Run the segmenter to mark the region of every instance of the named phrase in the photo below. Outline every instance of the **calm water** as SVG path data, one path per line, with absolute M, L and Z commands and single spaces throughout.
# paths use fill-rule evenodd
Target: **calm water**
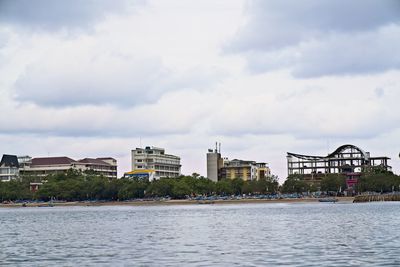
M 317 203 L 313 204 L 271 204 L 209 205 L 146 207 L 70 207 L 0 209 L 0 266 L 181 266 L 274 266 L 278 265 L 291 266 L 400 266 L 400 203 L 387 203 L 347 204 Z

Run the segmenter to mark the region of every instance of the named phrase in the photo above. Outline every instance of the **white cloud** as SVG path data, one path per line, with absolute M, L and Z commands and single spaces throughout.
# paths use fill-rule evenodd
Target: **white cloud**
M 342 75 L 384 72 L 388 70 L 400 68 L 400 57 L 394 52 L 400 44 L 400 3 L 396 1 L 378 1 L 374 0 L 364 1 L 322 1 L 311 0 L 302 2 L 284 1 L 253 1 L 248 10 L 249 21 L 238 33 L 230 44 L 226 46 L 226 52 L 243 54 L 247 58 L 249 70 L 257 73 L 279 69 L 290 69 L 295 77 L 317 77 L 327 75 Z
M 394 0 L 389 0 L 384 2 L 377 0 L 360 0 L 346 1 L 347 0 L 331 1 L 307 0 L 294 2 L 289 0 L 269 1 L 254 0 L 249 2 L 247 10 L 248 22 L 239 32 L 231 47 L 232 49 L 245 50 L 259 50 L 263 51 L 271 49 L 280 49 L 283 47 L 296 45 L 302 42 L 322 37 L 327 34 L 345 32 L 355 33 L 365 31 L 370 31 L 385 25 L 400 22 L 399 14 L 400 10 L 400 5 L 398 1 Z
M 39 105 L 60 107 L 64 106 L 114 104 L 129 106 L 133 106 L 143 103 L 154 102 L 168 87 L 168 78 L 171 74 L 158 58 L 147 57 L 139 55 L 135 57 L 115 54 L 111 51 L 100 51 L 93 47 L 76 50 L 76 46 L 70 48 L 60 45 L 47 53 L 46 57 L 40 59 L 29 65 L 17 81 L 15 87 L 16 101 L 30 101 Z
M 108 16 L 114 13 L 125 13 L 127 9 L 143 5 L 146 1 L 136 0 L 131 1 L 121 0 L 117 1 L 107 0 L 75 0 L 63 1 L 41 0 L 29 1 L 31 0 L 16 0 L 8 1 L 0 1 L 0 23 L 7 25 L 16 26 L 22 29 L 53 31 L 57 31 L 61 29 L 82 29 L 84 30 L 91 29 L 95 23 L 104 19 Z
M 282 39 L 273 44 L 264 42 L 268 32 L 262 27 L 256 31 L 250 19 L 245 29 L 258 35 L 249 35 L 248 42 L 236 47 L 235 53 L 225 53 L 227 45 L 247 18 L 242 15 L 242 1 L 222 1 L 151 1 L 136 12 L 101 16 L 90 22 L 91 31 L 83 30 L 72 38 L 58 23 L 57 30 L 37 30 L 28 27 L 24 30 L 10 24 L 0 29 L 0 47 L 0 141 L 3 153 L 28 154 L 33 156 L 64 155 L 79 158 L 89 156 L 113 156 L 120 160 L 120 174 L 130 169 L 129 151 L 141 144 L 165 147 L 167 152 L 182 156 L 183 173 L 199 172 L 205 176 L 205 152 L 216 141 L 221 141 L 224 156 L 269 162 L 273 172 L 283 179 L 286 175 L 286 152 L 324 155 L 343 143 L 353 143 L 376 155 L 394 155 L 400 123 L 400 116 L 396 113 L 400 83 L 396 50 L 398 42 L 399 28 L 385 6 L 361 18 L 344 16 L 339 23 L 319 3 L 305 1 L 302 13 L 314 3 L 319 7 L 319 16 L 307 16 L 305 24 L 293 28 L 276 25 L 275 36 L 281 31 Z M 292 3 L 289 12 L 297 19 L 285 23 L 289 26 L 302 18 L 298 13 L 298 3 Z M 274 12 L 276 5 L 283 12 L 280 2 L 268 1 L 268 12 Z M 280 16 L 268 18 L 283 23 L 287 18 Z M 261 7 L 256 16 L 269 15 Z M 324 2 L 333 10 L 336 3 Z M 68 27 L 72 29 L 81 27 L 79 23 Z M 374 2 L 365 2 L 368 8 Z M 246 60 L 251 71 L 246 70 Z
M 216 109 L 213 115 L 209 117 L 209 129 L 213 129 L 212 132 L 224 135 L 253 134 L 265 135 L 290 134 L 298 138 L 328 138 L 332 137 L 353 138 L 369 138 L 394 129 L 398 127 L 395 122 L 400 122 L 400 116 L 392 111 L 396 109 L 397 103 L 394 99 L 400 98 L 398 90 L 400 85 L 397 72 L 377 76 L 358 78 L 324 78 L 309 80 L 293 80 L 287 75 L 259 75 L 235 80 L 230 84 L 225 85 L 224 101 L 214 102 Z M 374 93 L 377 87 L 385 88 L 385 94 L 378 99 Z

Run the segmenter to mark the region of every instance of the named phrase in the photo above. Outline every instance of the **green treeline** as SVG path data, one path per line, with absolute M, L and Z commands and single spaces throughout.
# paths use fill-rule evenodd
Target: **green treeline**
M 387 171 L 379 167 L 375 167 L 366 169 L 362 172 L 355 189 L 357 193 L 370 192 L 386 193 L 394 191 L 400 191 L 400 176 L 396 175 L 392 171 Z M 302 177 L 298 175 L 290 175 L 279 190 L 283 193 L 297 193 L 322 191 L 326 192 L 331 191 L 337 192 L 346 189 L 346 176 L 341 174 L 327 174 L 321 181 L 319 185 L 308 183 L 302 179 Z
M 337 191 L 346 189 L 346 178 L 344 175 L 336 174 L 329 174 L 322 178 L 321 183 L 316 183 L 312 184 L 302 180 L 302 177 L 298 175 L 290 175 L 283 184 L 281 188 L 281 193 L 300 193 L 307 192 L 326 191 L 324 192 L 331 191 Z
M 43 178 L 29 176 L 8 182 L 0 182 L 0 201 L 31 200 L 40 200 L 47 201 L 51 199 L 70 201 L 97 200 L 126 200 L 138 198 L 168 197 L 179 199 L 201 195 L 205 196 L 216 195 L 225 196 L 247 194 L 297 193 L 323 191 L 328 192 L 336 192 L 346 189 L 346 176 L 335 174 L 326 175 L 319 184 L 312 185 L 304 181 L 297 175 L 292 175 L 287 178 L 283 185 L 279 186 L 277 176 L 256 181 L 244 181 L 240 179 L 226 180 L 214 182 L 195 173 L 190 176 L 182 176 L 178 178 L 164 178 L 150 182 L 143 180 L 118 179 L 110 180 L 101 176 L 97 176 L 92 173 L 82 173 L 71 169 L 68 173 L 48 176 L 43 184 L 37 192 L 30 192 L 29 187 L 30 182 L 40 182 Z M 378 168 L 364 170 L 356 187 L 356 193 L 369 192 L 385 193 L 395 191 L 400 191 L 400 176 Z
M 44 178 L 34 177 L 22 177 L 20 181 L 13 181 L 0 183 L 0 200 L 40 200 L 47 201 L 53 199 L 69 201 L 98 200 L 126 200 L 138 198 L 167 197 L 178 199 L 186 198 L 188 196 L 232 195 L 245 194 L 257 194 L 276 193 L 278 189 L 279 185 L 276 177 L 254 181 L 242 181 L 241 179 L 225 180 L 214 182 L 197 174 L 190 176 L 183 176 L 176 178 L 164 178 L 150 182 L 144 180 L 118 179 L 109 180 L 101 176 L 97 176 L 92 173 L 82 173 L 72 170 L 64 174 L 53 175 L 46 177 L 47 182 L 43 184 L 36 193 L 30 192 L 29 187 L 30 182 L 38 182 Z
M 366 170 L 361 177 L 357 186 L 358 191 L 363 192 L 369 191 L 370 192 L 380 192 L 385 193 L 395 191 L 400 191 L 400 176 L 392 173 L 394 172 L 384 170 L 384 169 L 377 167 Z

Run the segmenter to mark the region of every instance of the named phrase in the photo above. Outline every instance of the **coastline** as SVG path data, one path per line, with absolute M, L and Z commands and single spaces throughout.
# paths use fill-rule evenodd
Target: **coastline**
M 199 205 L 203 204 L 210 205 L 219 205 L 242 204 L 250 204 L 267 203 L 271 204 L 276 203 L 318 203 L 320 199 L 316 198 L 295 198 L 291 199 L 249 199 L 227 200 L 200 201 L 196 200 L 165 200 L 129 201 L 115 201 L 103 202 L 99 201 L 93 202 L 57 202 L 51 203 L 47 202 L 39 203 L 26 203 L 25 206 L 21 203 L 0 204 L 0 208 L 12 208 L 35 207 L 57 207 L 80 206 L 158 206 L 181 205 Z M 338 197 L 338 203 L 352 203 L 355 197 Z

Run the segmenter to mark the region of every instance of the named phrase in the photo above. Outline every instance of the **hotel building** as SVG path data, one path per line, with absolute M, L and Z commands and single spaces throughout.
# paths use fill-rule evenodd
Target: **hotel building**
M 181 170 L 180 157 L 174 155 L 166 154 L 165 149 L 161 148 L 146 146 L 148 147 L 142 148 L 137 148 L 131 151 L 131 160 L 132 172 L 126 173 L 124 177 L 143 177 L 147 175 L 149 181 L 163 177 L 177 177 L 181 175 Z
M 207 155 L 207 178 L 215 182 L 224 179 L 234 179 L 238 178 L 246 181 L 253 180 L 257 180 L 272 176 L 269 168 L 267 163 L 246 160 L 242 160 L 236 159 L 230 160 L 227 158 L 222 158 L 220 151 L 220 145 L 218 151 L 217 144 L 215 150 L 209 149 Z
M 110 179 L 117 178 L 117 161 L 112 158 L 86 158 L 79 160 L 75 160 L 65 156 L 63 157 L 49 157 L 33 158 L 29 161 L 25 161 L 23 168 L 20 168 L 20 174 L 27 175 L 39 176 L 44 177 L 51 174 L 64 173 L 71 169 L 82 171 L 93 171 L 93 173 L 97 175 L 101 175 Z

